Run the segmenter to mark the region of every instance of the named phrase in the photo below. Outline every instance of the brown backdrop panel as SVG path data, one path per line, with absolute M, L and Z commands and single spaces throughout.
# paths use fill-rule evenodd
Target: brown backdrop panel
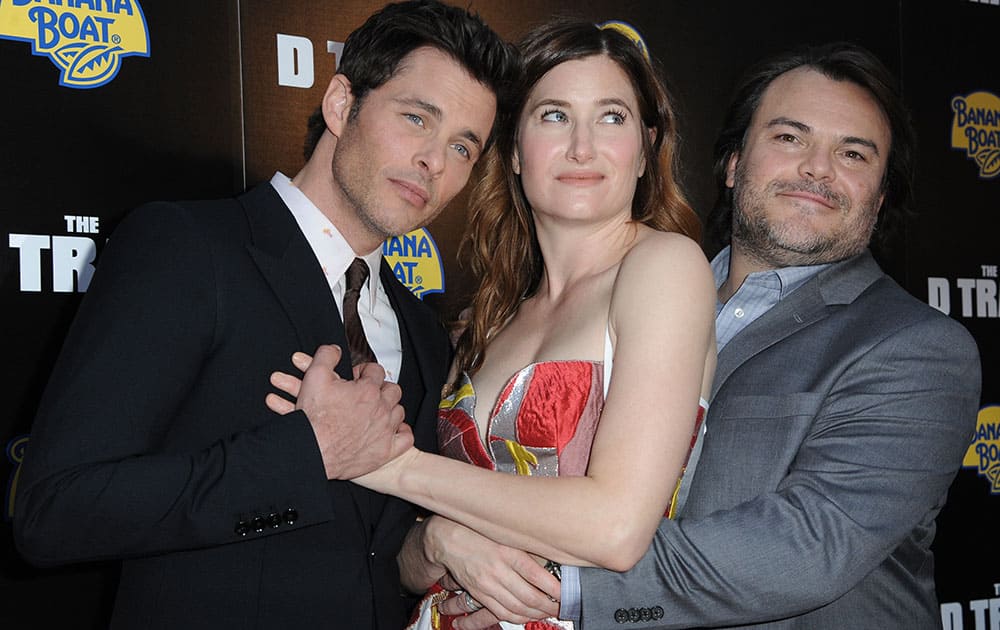
M 302 0 L 291 6 L 279 5 L 261 0 L 245 0 L 241 4 L 247 179 L 249 184 L 267 181 L 277 169 L 292 177 L 303 164 L 303 144 L 308 117 L 318 106 L 336 68 L 336 55 L 328 51 L 330 41 L 342 45 L 345 37 L 384 3 L 361 0 L 341 2 L 334 8 L 321 0 Z M 517 0 L 509 2 L 473 2 L 470 7 L 505 38 L 514 39 L 529 25 L 557 13 L 600 14 L 591 7 L 613 3 L 556 1 L 546 3 Z M 469 282 L 455 260 L 458 242 L 465 227 L 466 194 L 460 194 L 430 228 L 443 256 L 447 290 L 445 294 L 428 296 L 427 300 L 447 317 L 460 305 L 459 293 Z M 300 47 L 295 66 L 300 75 L 311 65 L 313 81 L 311 87 L 292 87 L 279 84 L 278 34 L 307 40 L 309 45 Z M 312 52 L 305 61 L 300 57 L 310 46 Z M 452 2 L 460 7 L 467 4 Z

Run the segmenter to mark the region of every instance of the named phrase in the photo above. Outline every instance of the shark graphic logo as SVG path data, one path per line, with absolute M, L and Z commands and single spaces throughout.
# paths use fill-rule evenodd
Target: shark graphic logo
M 32 54 L 48 57 L 60 70 L 59 84 L 65 87 L 84 89 L 96 88 L 106 84 L 115 78 L 121 68 L 121 58 L 129 56 L 149 57 L 149 39 L 146 21 L 138 0 L 0 0 L 0 38 L 32 42 Z

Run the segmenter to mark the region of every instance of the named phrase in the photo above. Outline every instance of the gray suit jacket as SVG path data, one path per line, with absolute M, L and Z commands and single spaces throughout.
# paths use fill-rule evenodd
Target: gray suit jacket
M 621 574 L 594 569 L 581 570 L 583 629 L 622 628 L 750 627 L 819 629 L 862 628 L 940 628 L 931 545 L 938 514 L 975 428 L 981 382 L 977 345 L 963 327 L 909 295 L 881 271 L 867 251 L 824 270 L 738 334 L 720 353 L 704 444 L 681 520 L 663 521 L 646 556 L 629 572 Z

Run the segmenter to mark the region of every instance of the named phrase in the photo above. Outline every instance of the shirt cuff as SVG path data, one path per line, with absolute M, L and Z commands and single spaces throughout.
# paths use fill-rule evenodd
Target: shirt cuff
M 568 565 L 562 565 L 561 570 L 561 590 L 559 618 L 563 620 L 578 622 L 580 621 L 581 606 L 581 588 L 579 567 Z

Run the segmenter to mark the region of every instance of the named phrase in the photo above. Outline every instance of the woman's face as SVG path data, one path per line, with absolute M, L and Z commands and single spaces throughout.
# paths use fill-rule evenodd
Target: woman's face
M 649 133 L 640 120 L 638 101 L 630 81 L 619 65 L 605 56 L 600 55 L 564 62 L 549 71 L 533 86 L 520 116 L 513 165 L 515 172 L 520 175 L 526 197 L 536 217 L 548 217 L 578 221 L 589 221 L 621 217 L 630 218 L 632 201 L 638 179 L 644 172 L 642 133 Z

